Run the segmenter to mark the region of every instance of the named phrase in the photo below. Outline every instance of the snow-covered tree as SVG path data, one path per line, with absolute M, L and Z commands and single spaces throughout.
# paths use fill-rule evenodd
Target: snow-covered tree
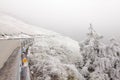
M 103 44 L 100 40 L 102 37 L 103 36 L 99 36 L 92 27 L 90 24 L 89 33 L 87 35 L 87 39 L 84 41 L 80 43 L 80 54 L 81 52 L 83 56 L 83 60 L 84 64 L 82 68 L 79 72 L 83 75 L 86 80 L 120 80 L 120 52 L 120 46 L 118 42 L 113 39 L 110 40 L 110 44 L 108 45 Z

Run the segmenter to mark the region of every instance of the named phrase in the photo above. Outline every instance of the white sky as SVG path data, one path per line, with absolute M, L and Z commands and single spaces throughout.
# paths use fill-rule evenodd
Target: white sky
M 84 37 L 85 39 L 85 33 L 88 31 L 89 23 L 92 23 L 95 30 L 99 33 L 105 36 L 105 40 L 106 38 L 108 41 L 108 37 L 115 35 L 116 36 L 120 36 L 120 0 L 0 0 L 0 11 L 2 12 L 9 13 L 9 14 L 18 18 L 28 23 L 37 25 L 41 27 L 55 31 L 71 37 L 76 40 L 83 40 Z

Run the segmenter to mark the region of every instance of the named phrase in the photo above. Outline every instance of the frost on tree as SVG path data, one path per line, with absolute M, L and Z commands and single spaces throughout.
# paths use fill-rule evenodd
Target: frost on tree
M 78 70 L 75 65 L 75 63 L 77 63 L 81 64 L 82 60 L 82 57 L 79 52 L 79 46 L 78 42 L 70 41 L 72 40 L 64 37 L 56 36 L 42 36 L 42 37 L 35 39 L 35 41 L 31 49 L 32 54 L 29 55 L 29 63 L 31 76 L 31 80 L 84 80 L 84 78 Z
M 78 43 L 70 39 L 57 35 L 53 36 L 43 35 L 39 38 L 35 38 L 35 41 L 31 49 L 31 53 L 32 52 L 29 56 L 29 63 L 31 76 L 31 80 L 120 80 L 120 44 L 114 38 L 110 39 L 110 44 L 107 45 L 103 43 L 100 40 L 104 37 L 96 33 L 96 32 L 92 27 L 92 25 L 90 25 L 89 31 L 87 34 L 87 38 L 83 41 L 80 43 Z
M 100 42 L 100 39 L 102 39 L 102 36 L 99 36 L 92 27 L 93 26 L 90 26 L 89 31 L 89 33 L 87 35 L 87 39 L 84 41 L 80 43 L 80 52 L 82 53 L 83 59 L 84 64 L 82 68 L 79 72 L 83 75 L 86 80 L 120 80 L 120 47 L 119 43 L 114 40 L 116 39 L 111 39 L 109 45 L 106 45 Z

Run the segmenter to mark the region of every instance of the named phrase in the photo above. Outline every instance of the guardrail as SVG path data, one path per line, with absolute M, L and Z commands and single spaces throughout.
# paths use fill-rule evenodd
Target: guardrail
M 20 80 L 21 74 L 21 66 L 20 68 L 21 64 L 21 48 L 20 48 L 18 53 L 18 57 L 17 62 L 18 62 L 17 69 L 17 75 L 16 80 Z
M 19 58 L 18 58 L 18 71 L 17 71 L 17 79 L 16 80 L 22 80 L 20 79 L 21 78 L 21 67 L 20 67 L 20 64 L 22 66 L 22 62 L 21 62 L 21 54 L 22 54 L 22 49 L 20 49 L 20 50 L 18 54 L 19 54 Z M 27 71 L 26 74 L 28 75 L 26 76 L 26 80 L 32 80 L 30 79 L 30 71 L 29 71 L 29 66 L 27 66 Z M 29 46 L 28 46 L 29 47 Z M 22 47 L 21 48 L 22 48 Z

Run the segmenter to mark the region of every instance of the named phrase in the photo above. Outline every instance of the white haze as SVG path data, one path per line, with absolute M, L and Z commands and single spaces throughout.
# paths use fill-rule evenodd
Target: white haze
M 76 40 L 83 40 L 84 37 L 85 39 L 85 34 L 87 31 L 88 26 L 89 28 L 89 23 L 93 23 L 93 27 L 94 27 L 96 31 L 105 36 L 106 42 L 110 36 L 114 36 L 113 35 L 118 37 L 120 33 L 119 31 L 120 29 L 120 1 L 118 0 L 0 0 L 0 11 L 4 13 L 8 13 L 8 14 L 20 19 L 28 23 L 37 25 L 44 28 L 53 30 L 54 31 L 58 32 L 71 37 Z

